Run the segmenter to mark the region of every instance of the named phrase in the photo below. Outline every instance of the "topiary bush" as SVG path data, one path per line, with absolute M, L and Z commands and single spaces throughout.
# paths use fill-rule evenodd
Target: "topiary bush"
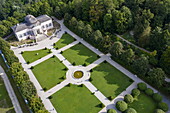
M 120 111 L 122 112 L 126 110 L 128 106 L 126 102 L 124 101 L 118 101 L 116 104 L 116 108 Z
M 153 95 L 153 99 L 157 102 L 161 102 L 162 100 L 162 96 L 157 93 L 154 93 Z
M 139 91 L 136 87 L 135 89 L 133 89 L 131 93 L 134 98 L 137 98 L 140 94 L 140 89 Z
M 146 84 L 141 82 L 142 83 L 138 83 L 137 85 L 139 90 L 144 91 L 147 89 L 147 85 Z
M 109 109 L 108 108 L 107 113 L 116 113 L 118 112 L 114 109 Z
M 127 113 L 137 113 L 137 111 L 133 108 L 129 108 L 124 112 Z
M 148 96 L 152 96 L 154 92 L 153 91 L 151 88 L 147 88 L 145 91 L 145 92 Z
M 124 101 L 127 103 L 132 103 L 134 100 L 133 96 L 129 94 L 126 94 L 124 97 Z
M 156 109 L 154 113 L 166 113 L 161 109 Z
M 158 104 L 158 108 L 164 110 L 162 111 L 167 112 L 168 110 L 169 109 L 167 104 L 163 102 L 161 102 Z

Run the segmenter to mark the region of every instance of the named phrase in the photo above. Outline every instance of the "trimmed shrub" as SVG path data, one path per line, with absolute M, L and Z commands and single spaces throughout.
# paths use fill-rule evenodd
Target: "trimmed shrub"
M 34 69 L 34 66 L 31 66 L 30 69 Z
M 22 54 L 25 52 L 21 51 L 21 55 Z
M 135 109 L 133 108 L 129 108 L 124 112 L 127 113 L 137 113 Z
M 74 66 L 77 64 L 74 62 L 71 64 Z
M 144 91 L 147 89 L 147 85 L 146 84 L 141 82 L 142 83 L 138 83 L 137 85 L 139 90 Z
M 90 76 L 89 81 L 91 82 L 93 80 Z
M 83 66 L 87 66 L 86 62 L 85 64 L 84 62 Z
M 118 112 L 114 109 L 109 109 L 108 108 L 107 113 L 116 113 Z
M 166 113 L 161 109 L 157 109 L 156 108 L 155 113 Z
M 148 96 L 152 96 L 154 92 L 153 91 L 151 88 L 147 88 L 145 91 L 145 92 Z
M 30 64 L 30 61 L 27 61 L 27 64 Z
M 62 54 L 64 52 L 62 51 L 59 53 Z
M 158 108 L 164 110 L 162 111 L 167 112 L 168 110 L 169 109 L 167 104 L 163 102 L 161 102 L 158 104 Z
M 136 87 L 135 89 L 133 89 L 131 93 L 134 98 L 137 98 L 140 94 L 140 89 L 139 91 Z
M 113 96 L 109 96 L 108 98 L 109 100 L 113 100 L 115 98 Z
M 134 100 L 133 96 L 129 94 L 126 94 L 124 97 L 124 101 L 127 103 L 132 103 Z
M 54 97 L 50 96 L 49 95 L 48 99 L 52 99 Z
M 161 102 L 162 100 L 162 96 L 157 93 L 154 93 L 153 95 L 153 99 L 157 102 Z
M 116 104 L 116 108 L 120 111 L 122 112 L 126 110 L 128 106 L 126 102 L 124 101 L 118 101 Z

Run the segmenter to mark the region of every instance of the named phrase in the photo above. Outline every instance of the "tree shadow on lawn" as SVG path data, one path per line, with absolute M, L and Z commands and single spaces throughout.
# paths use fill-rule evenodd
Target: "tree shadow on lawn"
M 98 59 L 96 54 L 92 51 L 83 45 L 81 44 L 77 44 L 79 45 L 74 46 L 71 48 L 70 49 L 77 51 L 79 56 L 82 56 L 89 57 L 84 61 L 90 64 L 91 63 L 95 61 L 94 59 L 98 60 L 96 59 Z M 92 55 L 93 53 L 94 55 L 95 56 Z M 90 55 L 89 53 L 90 51 Z
M 104 67 L 107 69 L 103 69 L 100 67 L 101 65 L 97 67 L 93 70 L 95 71 L 99 71 L 98 72 L 104 73 L 104 75 L 102 75 L 104 79 L 108 85 L 109 88 L 111 85 L 112 85 L 114 93 L 112 94 L 116 96 L 119 95 L 122 91 L 126 90 L 127 87 L 132 83 L 133 83 L 133 80 L 132 80 L 124 75 L 126 77 L 123 77 L 123 75 L 115 76 L 117 75 L 114 75 L 118 73 L 111 72 L 108 70 L 106 70 L 110 67 Z M 123 74 L 121 71 L 120 74 Z M 93 76 L 95 76 L 94 74 Z

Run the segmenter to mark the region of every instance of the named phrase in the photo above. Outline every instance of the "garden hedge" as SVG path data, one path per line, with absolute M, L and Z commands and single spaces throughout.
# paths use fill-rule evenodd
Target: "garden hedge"
M 166 113 L 161 109 L 156 109 L 154 113 Z
M 147 88 L 145 91 L 145 92 L 148 96 L 152 96 L 154 92 L 153 91 L 151 88 Z
M 139 90 L 144 91 L 147 89 L 147 85 L 146 84 L 141 82 L 142 83 L 138 83 L 137 85 Z
M 124 97 L 124 101 L 127 103 L 132 103 L 134 100 L 133 96 L 129 94 L 126 94 Z
M 119 111 L 124 112 L 127 108 L 128 106 L 126 102 L 124 101 L 119 101 L 116 103 L 116 107 Z
M 153 95 L 153 99 L 157 102 L 161 102 L 162 100 L 162 96 L 157 93 L 154 93 Z
M 127 113 L 137 113 L 135 109 L 133 108 L 129 108 L 124 112 Z
M 158 108 L 164 110 L 162 111 L 167 112 L 168 110 L 169 109 L 167 104 L 163 102 L 161 102 L 158 104 Z
M 139 91 L 136 87 L 135 89 L 133 89 L 131 93 L 134 98 L 137 98 L 140 94 L 140 89 Z
M 114 109 L 109 109 L 108 108 L 107 113 L 116 113 L 118 112 Z

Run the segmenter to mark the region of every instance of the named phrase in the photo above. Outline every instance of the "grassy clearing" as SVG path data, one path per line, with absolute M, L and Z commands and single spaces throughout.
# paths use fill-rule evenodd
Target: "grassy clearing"
M 74 40 L 74 39 L 71 35 L 67 34 L 63 34 L 61 38 L 58 42 L 55 43 L 54 48 L 58 48 L 58 49 L 63 47 L 73 42 Z
M 133 81 L 124 74 L 108 63 L 101 63 L 101 64 L 94 68 L 92 73 L 91 74 L 92 80 L 92 84 L 93 84 L 107 97 L 112 96 L 114 98 L 122 92 L 131 84 L 132 84 Z
M 136 99 L 133 103 L 129 104 L 129 107 L 134 108 L 137 112 L 138 113 L 154 113 L 155 110 L 157 106 L 157 102 L 156 104 L 155 102 L 152 98 L 141 92 L 141 93 L 138 98 L 139 99 Z
M 57 112 L 62 113 L 98 113 L 102 108 L 99 107 L 100 103 L 100 101 L 93 95 L 91 93 L 85 86 L 82 87 L 74 85 L 69 86 L 71 87 L 65 87 L 53 95 L 52 96 L 53 98 L 51 100 L 52 103 L 55 108 L 56 108 Z
M 74 46 L 67 50 L 63 52 L 63 56 L 68 59 L 68 61 L 72 63 L 75 62 L 76 65 L 83 65 L 85 63 L 87 65 L 91 64 L 93 62 L 98 59 L 96 54 L 89 49 L 83 45 L 82 44 L 78 44 Z
M 44 49 L 40 50 L 34 51 L 24 51 L 22 55 L 26 62 L 32 63 L 33 62 L 49 54 L 49 49 L 46 50 Z
M 64 78 L 61 77 L 65 77 L 66 71 L 64 69 L 67 67 L 63 66 L 65 65 L 61 63 L 58 58 L 54 57 L 55 58 L 51 58 L 35 66 L 33 70 L 32 70 L 37 79 L 42 87 L 45 88 L 49 89 L 56 85 L 62 81 L 63 81 Z

